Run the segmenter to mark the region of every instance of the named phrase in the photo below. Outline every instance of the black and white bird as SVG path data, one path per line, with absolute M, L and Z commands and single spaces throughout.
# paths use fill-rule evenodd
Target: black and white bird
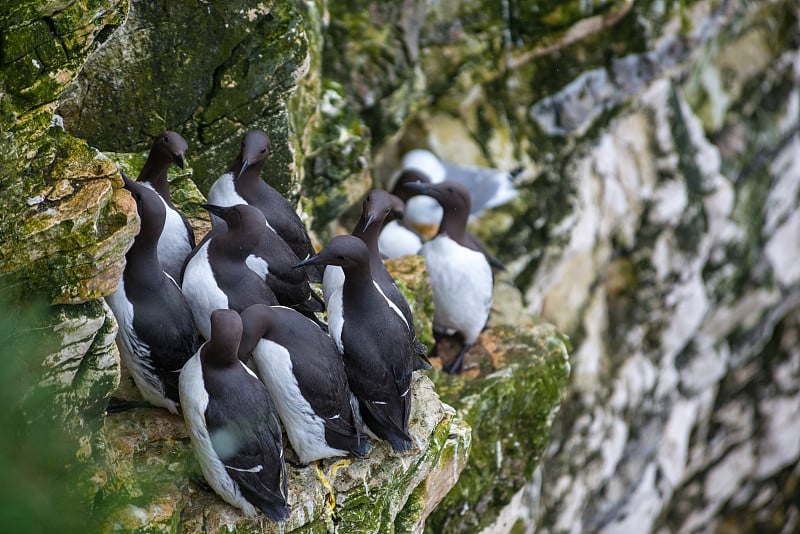
M 241 223 L 254 213 L 261 214 L 258 210 L 245 205 L 239 205 L 223 208 L 211 205 L 203 206 L 227 222 L 227 229 L 202 242 L 188 259 L 184 269 L 182 291 L 193 312 L 195 322 L 203 337 L 207 339 L 211 331 L 210 317 L 213 310 L 229 308 L 240 312 L 249 306 L 255 304 L 277 305 L 279 302 L 267 281 L 269 274 L 269 266 L 259 254 L 266 230 L 252 229 L 252 225 Z M 260 223 L 263 229 L 263 215 Z
M 287 480 L 281 431 L 272 400 L 267 390 L 254 374 L 237 358 L 242 332 L 242 324 L 238 313 L 232 310 L 215 310 L 210 318 L 211 330 L 210 337 L 185 365 L 180 374 L 180 396 L 184 417 L 195 452 L 206 481 L 226 502 L 240 509 L 248 516 L 254 516 L 260 510 L 273 521 L 283 522 L 290 516 L 291 508 L 287 502 Z
M 302 262 L 298 266 L 318 264 L 341 266 L 344 273 L 342 291 L 333 294 L 328 304 L 329 331 L 339 351 L 343 354 L 346 371 L 351 390 L 359 401 L 360 414 L 367 427 L 378 437 L 388 441 L 396 452 L 411 450 L 413 444 L 408 432 L 411 398 L 411 381 L 416 359 L 407 321 L 400 310 L 384 293 L 371 274 L 369 252 L 365 243 L 356 236 L 336 236 L 315 256 Z
M 314 322 L 290 308 L 279 306 L 253 305 L 241 312 L 243 332 L 239 353 L 240 359 L 246 362 L 251 356 L 259 377 L 270 392 L 291 444 L 303 465 L 320 459 L 351 454 L 360 457 L 365 455 L 371 450 L 366 434 L 359 432 L 360 422 L 354 412 L 353 403 L 357 402 L 350 391 L 342 358 L 330 337 Z
M 428 348 L 417 340 L 411 309 L 406 299 L 385 267 L 378 248 L 378 240 L 382 226 L 385 220 L 391 213 L 393 204 L 392 195 L 385 191 L 376 189 L 369 191 L 362 201 L 362 213 L 351 234 L 361 239 L 367 246 L 369 253 L 369 261 L 370 273 L 381 292 L 402 316 L 407 326 L 410 339 L 416 353 L 419 357 L 415 362 L 415 369 L 430 369 L 430 364 L 426 356 Z M 333 295 L 342 290 L 345 277 L 342 268 L 336 265 L 327 265 L 324 271 L 323 284 L 323 295 L 327 302 Z
M 417 171 L 426 175 L 431 184 L 436 184 L 448 181 L 460 182 L 471 194 L 472 202 L 469 215 L 475 216 L 486 210 L 508 203 L 519 195 L 513 180 L 522 169 L 507 172 L 492 168 L 470 165 L 463 165 L 444 161 L 428 150 L 422 149 L 408 151 L 402 158 L 400 175 L 394 181 L 399 185 L 404 171 Z M 442 209 L 437 203 L 423 196 L 404 199 L 406 206 L 405 217 L 409 223 L 422 226 L 438 224 L 442 217 Z M 393 193 L 398 194 L 403 189 L 393 184 Z
M 157 255 L 157 245 L 166 217 L 166 211 L 163 203 L 155 191 L 131 180 L 123 174 L 124 186 L 134 196 L 140 220 L 140 229 L 125 257 L 126 264 L 116 292 L 105 298 L 118 322 L 117 342 L 121 358 L 145 400 L 154 405 L 166 408 L 173 413 L 178 413 L 178 373 L 197 348 L 198 340 L 191 310 L 174 279 L 163 271 Z
M 260 240 L 246 260 L 247 266 L 257 274 L 263 277 L 274 294 L 279 304 L 293 308 L 318 323 L 315 313 L 324 311 L 323 301 L 314 293 L 309 284 L 306 270 L 298 270 L 293 267 L 300 260 L 286 242 L 273 232 L 266 229 L 264 215 L 255 207 L 243 204 L 230 207 L 224 207 L 205 205 L 209 212 L 222 219 L 225 223 L 226 233 L 234 235 L 237 242 L 248 243 L 258 238 Z
M 412 227 L 405 223 L 404 217 L 405 211 L 405 202 L 398 195 L 391 194 L 392 207 L 390 217 L 387 222 L 385 222 L 378 238 L 378 247 L 381 257 L 386 259 L 395 258 L 400 256 L 417 254 L 422 246 L 422 239 L 418 232 Z
M 224 207 L 239 204 L 249 204 L 261 210 L 266 220 L 267 226 L 279 235 L 292 249 L 299 259 L 305 259 L 315 253 L 306 229 L 297 213 L 283 196 L 261 178 L 261 170 L 269 154 L 271 146 L 268 135 L 260 130 L 251 130 L 244 135 L 239 153 L 229 166 L 226 172 L 213 183 L 208 193 L 208 203 Z M 321 282 L 321 270 L 313 270 L 309 275 L 312 282 Z M 215 223 L 214 216 L 211 223 Z
M 184 170 L 184 155 L 189 146 L 184 138 L 174 131 L 164 131 L 157 136 L 152 144 L 147 158 L 137 178 L 137 182 L 147 186 L 156 191 L 165 205 L 166 213 L 165 223 L 158 242 L 158 256 L 164 270 L 180 284 L 181 269 L 186 258 L 195 246 L 195 237 L 191 226 L 185 216 L 175 208 L 172 202 L 167 176 L 169 166 L 173 163 Z
M 487 253 L 477 238 L 466 230 L 470 207 L 470 194 L 464 186 L 457 182 L 446 181 L 438 184 L 409 183 L 404 186 L 436 199 L 443 208 L 444 213 L 438 233 L 435 238 L 423 245 L 420 253 L 425 257 L 431 279 L 434 304 L 434 333 L 437 338 L 457 332 L 463 336 L 464 344 L 455 359 L 443 368 L 449 373 L 458 373 L 462 370 L 465 353 L 475 341 L 486 324 L 492 302 L 493 276 Z

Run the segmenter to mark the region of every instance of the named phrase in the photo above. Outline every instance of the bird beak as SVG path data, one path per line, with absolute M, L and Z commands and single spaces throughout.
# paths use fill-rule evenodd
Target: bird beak
M 173 162 L 182 170 L 186 169 L 185 168 L 184 158 L 182 154 L 173 154 Z
M 370 225 L 375 219 L 375 218 L 374 214 L 370 213 L 368 215 L 363 227 L 362 231 L 366 231 L 367 229 Z
M 318 261 L 319 257 L 319 254 L 311 256 L 302 261 L 301 261 L 293 266 L 294 269 L 305 267 L 311 265 L 316 265 L 320 262 Z
M 201 206 L 210 213 L 215 215 L 221 218 L 224 218 L 224 208 L 220 206 L 216 205 L 208 204 L 204 204 Z
M 242 167 L 238 175 L 237 174 L 237 179 L 244 173 L 249 166 L 250 165 L 248 160 L 246 159 L 245 159 L 242 164 Z
M 417 192 L 415 193 L 420 194 L 432 196 L 434 190 L 431 189 L 429 184 L 419 181 L 417 182 L 409 182 L 404 184 L 404 187 L 411 190 Z
M 125 172 L 120 169 L 119 170 L 119 171 L 123 179 L 124 187 L 126 189 L 130 191 L 132 191 L 132 187 L 133 182 L 125 173 Z

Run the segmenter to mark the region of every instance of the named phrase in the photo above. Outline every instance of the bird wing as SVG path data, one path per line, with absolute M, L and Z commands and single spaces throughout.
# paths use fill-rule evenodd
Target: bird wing
M 275 521 L 284 521 L 291 511 L 286 502 L 287 490 L 286 475 L 281 431 L 269 393 L 255 376 L 248 373 L 242 363 L 237 379 L 237 387 L 228 388 L 224 395 L 224 401 L 216 398 L 210 398 L 205 413 L 205 418 L 213 448 L 225 467 L 227 473 L 237 484 L 246 499 Z M 235 413 L 230 410 L 231 405 L 236 408 Z

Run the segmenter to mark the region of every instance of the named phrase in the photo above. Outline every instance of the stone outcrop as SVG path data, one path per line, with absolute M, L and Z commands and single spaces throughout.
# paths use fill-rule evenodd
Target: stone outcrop
M 398 457 L 386 443 L 376 443 L 366 459 L 333 459 L 303 467 L 287 466 L 289 481 L 289 501 L 293 513 L 282 528 L 261 516 L 251 519 L 221 500 L 205 483 L 194 455 L 182 418 L 159 409 L 139 409 L 107 416 L 105 425 L 107 462 L 98 477 L 106 481 L 95 499 L 105 504 L 102 531 L 128 531 L 169 532 L 176 527 L 182 532 L 295 532 L 316 532 L 336 529 L 343 532 L 419 531 L 427 516 L 453 484 L 466 463 L 471 441 L 471 429 L 451 407 L 441 403 L 429 379 L 418 375 L 414 381 L 410 431 L 416 446 L 412 452 Z
M 669 530 L 688 533 L 704 528 L 747 531 L 797 529 L 798 404 L 800 397 L 796 344 L 800 271 L 799 163 L 798 10 L 795 2 L 692 1 L 378 2 L 230 2 L 210 4 L 133 0 L 126 2 L 18 2 L 0 14 L 0 276 L 19 293 L 45 292 L 54 304 L 49 325 L 73 325 L 50 334 L 63 348 L 48 361 L 49 380 L 84 429 L 114 387 L 116 368 L 108 315 L 96 299 L 112 291 L 137 223 L 111 161 L 135 164 L 157 130 L 170 127 L 189 138 L 192 174 L 174 177 L 181 202 L 195 203 L 232 156 L 243 131 L 260 126 L 272 134 L 274 151 L 265 173 L 272 184 L 301 202 L 303 214 L 324 242 L 371 182 L 387 186 L 399 157 L 408 148 L 427 146 L 446 159 L 510 169 L 523 165 L 518 200 L 483 217 L 473 228 L 510 268 L 505 278 L 523 292 L 523 305 L 569 335 L 574 348 L 569 399 L 553 422 L 553 439 L 524 489 L 518 476 L 489 504 L 467 494 L 465 515 L 459 519 L 447 503 L 429 519 L 439 525 L 486 526 L 486 532 Z M 513 296 L 496 300 L 495 326 L 521 318 Z M 417 515 L 390 516 L 397 530 L 419 528 Z M 86 450 L 102 450 L 103 439 L 94 433 Z M 472 447 L 477 452 L 483 430 L 476 424 Z M 414 310 L 430 310 L 423 298 Z M 469 421 L 468 405 L 458 411 Z

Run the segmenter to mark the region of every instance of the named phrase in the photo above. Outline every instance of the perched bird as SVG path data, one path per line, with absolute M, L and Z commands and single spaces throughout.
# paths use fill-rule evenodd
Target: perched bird
M 324 304 L 310 287 L 306 270 L 298 270 L 294 268 L 299 259 L 285 241 L 265 227 L 265 219 L 261 211 L 250 205 L 240 204 L 232 207 L 206 206 L 209 212 L 224 220 L 227 233 L 238 243 L 249 243 L 258 242 L 245 262 L 250 269 L 264 278 L 275 296 L 279 304 L 293 308 L 318 323 L 315 313 L 324 311 Z
M 472 199 L 470 214 L 474 216 L 484 211 L 504 204 L 516 198 L 518 192 L 514 186 L 513 179 L 522 169 L 507 172 L 492 168 L 469 165 L 459 165 L 442 160 L 428 150 L 416 149 L 408 152 L 403 156 L 400 175 L 395 181 L 393 193 L 402 195 L 403 172 L 411 170 L 424 173 L 431 184 L 438 184 L 446 180 L 461 183 L 470 192 Z M 441 208 L 435 203 L 426 198 L 415 197 L 411 199 L 403 198 L 406 203 L 406 217 L 410 223 L 421 225 L 431 225 L 438 224 L 442 216 Z
M 210 334 L 210 317 L 213 310 L 229 308 L 240 312 L 249 306 L 255 304 L 278 305 L 278 300 L 267 282 L 269 267 L 259 253 L 267 230 L 258 229 L 254 231 L 251 224 L 241 224 L 254 212 L 260 214 L 257 210 L 245 205 L 222 208 L 211 205 L 203 205 L 208 210 L 227 220 L 227 231 L 219 233 L 201 243 L 188 259 L 184 270 L 182 290 L 192 310 L 195 322 L 203 337 L 207 339 Z M 260 225 L 264 224 L 262 215 Z
M 197 348 L 198 339 L 190 308 L 175 281 L 163 271 L 157 256 L 157 245 L 166 217 L 165 207 L 155 191 L 131 180 L 123 174 L 124 186 L 134 196 L 140 220 L 140 230 L 126 256 L 126 265 L 116 291 L 106 298 L 118 323 L 117 341 L 121 359 L 145 399 L 151 404 L 166 408 L 173 413 L 178 413 L 178 373 Z
M 371 190 L 362 201 L 362 213 L 353 230 L 351 235 L 358 237 L 366 244 L 369 252 L 369 266 L 371 275 L 382 293 L 388 300 L 401 314 L 405 321 L 410 339 L 415 352 L 419 357 L 415 362 L 415 369 L 430 369 L 430 363 L 427 359 L 426 355 L 428 348 L 417 340 L 411 311 L 408 302 L 385 267 L 378 248 L 378 239 L 383 222 L 392 210 L 392 195 L 382 190 Z M 323 286 L 323 293 L 327 302 L 335 293 L 341 291 L 345 278 L 342 268 L 336 265 L 329 265 L 324 269 Z
M 458 332 L 464 337 L 464 344 L 455 359 L 443 368 L 449 373 L 458 373 L 462 370 L 465 353 L 475 341 L 487 322 L 492 300 L 493 276 L 486 252 L 476 237 L 465 230 L 470 210 L 470 194 L 464 186 L 457 182 L 446 181 L 438 184 L 409 183 L 404 186 L 436 199 L 443 206 L 444 214 L 437 236 L 422 246 L 421 254 L 425 257 L 432 283 L 434 306 L 434 333 L 439 340 L 442 335 Z
M 272 396 L 288 437 L 302 464 L 325 458 L 353 454 L 359 457 L 366 455 L 370 449 L 367 436 L 360 432 L 351 402 L 355 402 L 349 387 L 342 358 L 330 337 L 313 322 L 289 307 L 259 305 L 248 306 L 241 314 L 243 333 L 239 351 L 239 359 L 246 363 L 251 354 L 258 374 Z
M 408 323 L 398 308 L 385 295 L 371 275 L 369 252 L 365 243 L 355 236 L 336 236 L 317 255 L 299 263 L 297 267 L 316 264 L 341 266 L 345 276 L 342 291 L 334 294 L 328 304 L 328 315 L 330 334 L 343 357 L 350 387 L 359 402 L 360 414 L 368 428 L 378 437 L 388 441 L 397 453 L 412 449 L 412 442 L 408 430 L 411 400 L 410 389 L 415 357 L 409 333 Z
M 195 452 L 206 481 L 226 502 L 241 509 L 247 516 L 254 516 L 257 508 L 273 521 L 283 522 L 290 516 L 291 509 L 287 502 L 287 481 L 281 431 L 272 400 L 267 390 L 254 374 L 237 358 L 242 332 L 242 324 L 238 313 L 232 310 L 215 310 L 210 318 L 211 330 L 210 337 L 185 365 L 180 374 L 180 395 L 184 417 Z
M 391 194 L 392 209 L 390 215 L 385 222 L 378 238 L 378 246 L 379 252 L 382 257 L 387 259 L 407 255 L 417 254 L 422 245 L 422 240 L 418 232 L 404 222 L 405 202 L 398 195 Z
M 258 130 L 251 130 L 244 136 L 239 153 L 229 166 L 226 173 L 216 180 L 209 190 L 208 203 L 224 207 L 239 204 L 249 204 L 261 210 L 267 222 L 267 226 L 279 235 L 292 249 L 299 259 L 305 259 L 315 253 L 307 232 L 299 216 L 284 197 L 260 177 L 262 168 L 268 156 L 271 147 L 269 138 L 265 132 Z M 311 270 L 310 277 L 312 282 L 321 282 L 321 270 Z M 212 216 L 212 224 L 216 222 Z
M 166 209 L 166 220 L 158 242 L 158 256 L 164 270 L 179 283 L 182 266 L 186 258 L 195 246 L 194 232 L 186 217 L 176 209 L 172 202 L 167 177 L 168 168 L 173 163 L 182 169 L 184 168 L 184 155 L 189 146 L 184 138 L 175 132 L 165 131 L 158 135 L 152 144 L 146 161 L 137 178 L 137 182 L 149 187 L 158 193 Z

